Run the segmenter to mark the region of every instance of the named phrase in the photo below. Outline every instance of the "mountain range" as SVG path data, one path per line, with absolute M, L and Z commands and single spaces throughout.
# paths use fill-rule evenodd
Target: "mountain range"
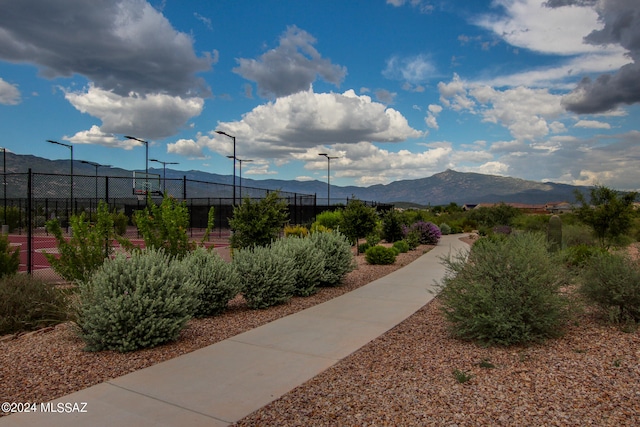
M 367 187 L 349 186 L 330 186 L 331 203 L 344 203 L 349 198 L 355 197 L 361 200 L 388 203 L 404 202 L 425 206 L 445 205 L 453 202 L 458 204 L 495 203 L 502 202 L 509 203 L 542 204 L 550 202 L 573 202 L 575 198 L 574 193 L 576 189 L 583 192 L 589 188 L 548 182 L 539 182 L 507 177 L 454 171 L 450 169 L 425 178 L 395 181 L 388 184 L 380 184 Z M 241 186 L 306 194 L 316 194 L 320 203 L 327 198 L 327 183 L 318 180 L 306 181 L 269 179 L 265 180 L 256 180 L 243 177 Z M 33 172 L 63 174 L 70 174 L 69 160 L 51 160 L 31 155 L 20 155 L 6 152 L 7 173 L 25 173 L 30 167 Z M 193 170 L 189 171 L 180 171 L 167 168 L 166 173 L 167 179 L 185 178 L 193 180 L 232 185 L 233 179 L 232 175 L 222 175 Z M 117 168 L 101 167 L 98 171 L 99 176 L 132 176 L 133 171 Z M 74 175 L 94 176 L 96 172 L 95 166 L 74 161 Z M 163 175 L 165 170 L 151 167 L 148 172 Z

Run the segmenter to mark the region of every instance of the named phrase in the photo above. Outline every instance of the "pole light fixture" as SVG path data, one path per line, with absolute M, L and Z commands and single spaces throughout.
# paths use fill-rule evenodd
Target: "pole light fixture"
M 111 167 L 111 165 L 102 165 L 98 163 L 83 160 L 79 161 L 84 164 L 87 164 L 95 167 L 95 191 L 96 205 L 98 201 L 98 168 L 101 167 Z
M 6 148 L 2 147 L 4 148 L 0 148 L 3 152 L 3 189 L 4 209 L 3 224 L 8 224 L 6 219 L 7 201 L 7 196 L 6 191 L 7 193 L 6 172 Z
M 333 159 L 337 159 L 341 157 L 335 156 L 330 156 L 326 153 L 319 153 L 318 156 L 323 156 L 327 158 L 327 181 L 328 185 L 327 194 L 327 206 L 330 206 L 330 161 Z
M 251 159 L 244 159 L 236 158 L 236 159 L 239 163 L 239 193 L 240 203 L 242 203 L 242 163 L 245 162 L 253 162 L 253 160 Z M 233 158 L 233 156 L 226 156 L 229 158 Z
M 235 172 L 236 168 L 236 140 L 235 136 L 230 135 L 223 131 L 218 130 L 214 131 L 218 134 L 226 136 L 232 139 L 233 141 L 233 156 L 226 156 L 233 159 L 233 206 L 237 205 L 236 204 L 236 176 Z
M 58 145 L 64 146 L 70 149 L 70 189 L 71 213 L 72 215 L 74 210 L 73 208 L 74 198 L 73 193 L 74 195 L 73 189 L 74 185 L 73 172 L 73 146 L 69 144 L 67 144 L 52 140 L 47 140 L 47 142 Z
M 163 161 L 156 159 L 149 159 L 149 161 L 160 163 L 163 165 L 163 194 L 167 193 L 166 192 L 166 165 L 173 165 L 180 164 L 177 162 L 169 162 Z

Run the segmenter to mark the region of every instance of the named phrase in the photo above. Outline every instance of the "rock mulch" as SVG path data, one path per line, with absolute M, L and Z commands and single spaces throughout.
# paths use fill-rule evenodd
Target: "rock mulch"
M 357 257 L 358 268 L 347 275 L 342 286 L 330 288 L 321 288 L 317 294 L 306 298 L 296 297 L 286 304 L 262 310 L 250 310 L 241 296 L 230 302 L 228 311 L 217 317 L 191 320 L 176 342 L 154 348 L 127 353 L 107 351 L 93 353 L 83 351 L 83 342 L 75 335 L 73 323 L 66 323 L 32 333 L 0 337 L 0 402 L 45 402 L 108 380 L 199 349 L 351 291 L 408 264 L 429 250 L 430 246 L 421 246 L 414 251 L 399 255 L 396 264 L 388 266 L 374 266 L 366 264 L 363 255 Z M 223 258 L 230 258 L 223 250 Z

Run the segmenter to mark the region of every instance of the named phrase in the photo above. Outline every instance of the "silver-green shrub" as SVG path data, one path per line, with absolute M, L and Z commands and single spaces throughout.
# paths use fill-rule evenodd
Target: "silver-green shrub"
M 229 263 L 223 260 L 215 251 L 206 249 L 202 247 L 198 247 L 197 249 L 189 253 L 182 261 L 183 266 L 190 279 L 196 282 L 200 289 L 198 296 L 199 304 L 195 312 L 195 317 L 201 317 L 214 316 L 220 314 L 227 308 L 228 302 L 232 299 L 240 292 L 241 284 L 240 277 L 235 268 Z
M 559 289 L 566 284 L 566 277 L 561 264 L 547 250 L 544 234 L 521 233 L 512 235 L 482 238 L 473 247 L 467 258 L 461 253 L 444 260 L 448 272 L 441 289 L 442 310 L 449 323 L 451 333 L 456 337 L 477 341 L 489 345 L 509 345 L 539 341 L 560 334 L 568 316 L 568 299 Z
M 321 279 L 321 286 L 336 286 L 341 283 L 345 275 L 355 269 L 356 264 L 351 249 L 351 245 L 347 237 L 338 231 L 332 231 L 328 232 L 316 232 L 311 235 L 309 239 L 313 242 L 314 246 L 322 251 L 325 261 L 325 267 Z
M 604 313 L 605 313 L 612 322 L 626 324 L 640 323 L 640 264 L 627 255 L 616 254 L 600 251 L 588 258 L 584 270 L 582 284 L 579 290 Z
M 193 314 L 198 305 L 199 286 L 185 274 L 183 266 L 159 249 L 145 249 L 133 252 L 130 259 L 121 254 L 105 262 L 88 281 L 79 283 L 79 302 L 76 321 L 80 335 L 89 351 L 113 350 L 124 352 L 156 346 L 163 343 L 175 340 Z
M 294 293 L 297 271 L 294 258 L 283 256 L 278 251 L 274 251 L 271 246 L 266 247 L 256 246 L 251 248 L 247 248 L 234 251 L 233 264 L 243 282 L 241 290 L 249 308 L 260 309 L 287 302 Z
M 317 292 L 317 288 L 320 284 L 325 265 L 324 253 L 314 245 L 312 240 L 306 237 L 300 237 L 290 236 L 276 241 L 271 245 L 272 249 L 280 256 L 294 259 L 295 271 L 296 269 L 294 295 L 301 296 L 308 296 Z

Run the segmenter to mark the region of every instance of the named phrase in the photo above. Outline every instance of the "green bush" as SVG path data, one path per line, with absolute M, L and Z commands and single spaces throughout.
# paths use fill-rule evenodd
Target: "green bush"
M 598 306 L 603 312 L 607 314 L 610 320 L 617 323 L 640 323 L 640 267 L 637 262 L 625 255 L 600 252 L 591 257 L 586 265 L 580 290 L 587 298 Z
M 444 260 L 448 273 L 441 285 L 442 312 L 449 323 L 452 334 L 459 338 L 477 341 L 489 345 L 509 345 L 540 341 L 546 338 L 556 336 L 561 332 L 568 315 L 567 299 L 559 290 L 566 282 L 561 265 L 547 252 L 544 235 L 523 233 L 510 236 L 480 239 L 473 247 L 466 260 L 462 252 Z
M 572 224 L 568 225 L 564 224 L 563 227 L 563 247 L 569 247 L 573 246 L 582 245 L 595 246 L 596 242 L 592 231 L 588 226 L 584 225 L 576 225 Z M 563 222 L 565 217 L 567 216 L 563 215 Z
M 135 211 L 134 216 L 136 225 L 145 242 L 145 246 L 149 248 L 164 249 L 168 255 L 180 258 L 184 257 L 187 253 L 195 248 L 195 243 L 190 241 L 187 232 L 189 225 L 189 213 L 185 202 L 179 202 L 172 197 L 165 196 L 159 207 L 155 204 L 149 195 L 146 207 L 142 210 Z
M 230 263 L 226 262 L 214 251 L 199 247 L 183 258 L 182 263 L 185 270 L 191 279 L 198 285 L 199 289 L 198 298 L 199 304 L 194 314 L 197 317 L 215 316 L 221 313 L 227 308 L 228 302 L 232 299 L 240 292 L 241 286 L 241 278 L 235 269 Z
M 68 239 L 64 235 L 59 222 L 55 219 L 47 222 L 47 230 L 56 238 L 58 249 L 58 254 L 44 254 L 55 272 L 68 281 L 78 281 L 87 280 L 103 263 L 105 259 L 113 254 L 113 241 L 115 237 L 113 225 L 113 219 L 105 202 L 101 201 L 98 206 L 95 224 L 91 224 L 87 219 L 84 212 L 79 215 L 73 215 L 70 220 L 73 232 L 72 236 Z M 126 244 L 124 240 L 120 239 L 121 244 Z
M 258 201 L 253 201 L 249 198 L 245 198 L 240 206 L 234 207 L 233 218 L 229 219 L 230 226 L 233 231 L 230 241 L 232 249 L 239 249 L 248 248 L 254 246 L 267 246 L 274 240 L 278 238 L 286 223 L 289 215 L 286 201 L 280 197 L 278 192 L 273 192 L 268 194 L 265 198 Z
M 572 246 L 567 248 L 563 251 L 563 255 L 565 263 L 568 267 L 573 268 L 581 268 L 588 264 L 589 260 L 595 255 L 599 253 L 603 252 L 603 248 L 581 244 L 580 245 Z
M 439 226 L 442 235 L 447 235 L 451 234 L 452 230 L 450 226 L 448 224 L 444 223 L 443 223 Z
M 369 242 L 365 242 L 358 245 L 358 251 L 357 251 L 359 254 L 366 253 L 367 250 L 375 245 L 370 244 Z
M 312 240 L 308 238 L 292 237 L 276 240 L 271 246 L 277 256 L 293 258 L 296 272 L 295 273 L 295 284 L 294 295 L 301 296 L 308 296 L 314 294 L 320 284 L 325 265 L 324 253 L 314 245 Z
M 256 246 L 242 249 L 234 252 L 233 264 L 243 281 L 242 293 L 249 307 L 255 309 L 260 309 L 287 302 L 293 295 L 295 291 L 297 269 L 293 258 L 286 256 L 282 256 L 282 252 L 271 247 Z
M 17 229 L 23 226 L 24 220 L 24 212 L 19 208 L 15 206 L 7 206 L 5 216 L 5 211 L 4 206 L 0 211 L 0 218 L 2 218 L 2 224 L 9 226 L 9 231 L 12 232 Z
M 395 242 L 394 241 L 393 247 L 398 249 L 399 253 L 405 253 L 409 251 L 409 244 L 404 240 L 400 240 Z
M 113 350 L 124 352 L 156 346 L 177 339 L 179 334 L 198 307 L 198 296 L 201 292 L 200 288 L 184 269 L 183 265 L 161 249 L 146 248 L 134 252 L 129 260 L 122 253 L 111 259 L 107 260 L 93 275 L 90 280 L 79 283 L 80 294 L 77 310 L 77 323 L 80 335 L 89 351 Z
M 345 275 L 355 268 L 355 260 L 351 249 L 351 245 L 347 237 L 338 231 L 331 231 L 329 232 L 318 232 L 311 234 L 310 239 L 316 247 L 322 251 L 325 262 L 325 267 L 321 279 L 321 286 L 338 286 L 342 281 Z
M 127 233 L 127 227 L 129 223 L 129 217 L 122 212 L 113 212 L 112 215 L 115 231 L 116 235 L 123 236 Z
M 68 317 L 66 294 L 63 291 L 30 276 L 21 274 L 0 278 L 0 335 L 36 329 L 65 321 Z
M 317 228 L 318 226 L 322 226 L 326 229 L 331 230 L 335 230 L 339 227 L 342 220 L 342 215 L 341 211 L 338 210 L 334 211 L 326 211 L 319 213 L 321 214 L 316 215 L 316 219 L 314 223 L 312 228 Z
M 0 278 L 13 275 L 18 272 L 20 261 L 20 246 L 12 249 L 7 236 L 0 234 Z
M 388 248 L 379 245 L 371 247 L 366 251 L 365 255 L 365 259 L 368 264 L 377 265 L 389 265 L 395 263 L 397 252 L 392 248 Z

